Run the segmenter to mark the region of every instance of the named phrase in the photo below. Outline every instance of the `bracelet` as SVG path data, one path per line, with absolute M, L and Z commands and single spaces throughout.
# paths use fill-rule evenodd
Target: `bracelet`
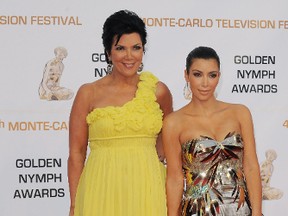
M 160 160 L 161 163 L 164 163 L 162 164 L 166 166 L 167 164 L 166 158 L 162 159 L 164 160 Z

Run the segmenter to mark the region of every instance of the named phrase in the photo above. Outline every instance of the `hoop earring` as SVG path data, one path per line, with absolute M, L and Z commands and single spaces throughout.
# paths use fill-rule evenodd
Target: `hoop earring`
M 144 63 L 143 65 L 142 61 L 137 71 L 139 73 L 141 73 L 144 67 Z
M 184 86 L 183 93 L 185 99 L 187 100 L 191 100 L 192 98 L 192 92 L 190 87 L 190 83 L 186 82 L 186 85 Z
M 112 72 L 113 68 L 113 64 L 111 63 L 110 62 L 107 66 L 107 70 L 106 71 L 107 75 L 110 75 Z

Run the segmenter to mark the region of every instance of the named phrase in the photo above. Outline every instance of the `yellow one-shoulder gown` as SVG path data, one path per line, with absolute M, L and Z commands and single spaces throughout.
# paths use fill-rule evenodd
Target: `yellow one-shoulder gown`
M 138 87 L 134 98 L 120 107 L 110 106 L 103 108 L 97 108 L 87 115 L 86 119 L 89 126 L 89 142 L 90 152 L 79 182 L 76 198 L 75 216 L 167 216 L 165 193 L 165 168 L 159 161 L 155 147 L 157 135 L 160 131 L 162 126 L 162 118 L 163 114 L 156 100 L 155 92 L 158 80 L 151 72 L 142 72 L 140 75 L 140 80 L 137 86 Z

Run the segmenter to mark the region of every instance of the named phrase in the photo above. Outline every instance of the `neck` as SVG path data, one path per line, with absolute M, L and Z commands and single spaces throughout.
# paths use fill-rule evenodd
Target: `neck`
M 121 75 L 122 74 L 113 73 L 112 72 L 110 76 L 112 81 L 115 85 L 124 86 L 129 86 L 137 84 L 139 81 L 139 75 L 135 74 L 137 75 L 129 76 L 129 77 Z
M 215 97 L 212 98 L 206 101 L 201 101 L 196 99 L 192 99 L 190 103 L 187 105 L 193 110 L 198 113 L 203 115 L 208 116 L 216 111 L 218 107 L 219 101 L 217 101 Z

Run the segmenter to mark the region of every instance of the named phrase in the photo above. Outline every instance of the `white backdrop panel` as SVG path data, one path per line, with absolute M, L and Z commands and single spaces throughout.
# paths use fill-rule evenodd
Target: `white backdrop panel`
M 288 33 L 287 1 L 282 0 L 258 1 L 230 1 L 226 0 L 201 2 L 193 0 L 175 1 L 110 1 L 99 2 L 90 0 L 83 1 L 69 0 L 58 1 L 14 0 L 2 0 L 0 10 L 0 69 L 1 73 L 0 86 L 0 146 L 0 167 L 1 173 L 0 184 L 1 216 L 27 215 L 32 216 L 68 215 L 69 203 L 69 194 L 67 178 L 68 134 L 68 119 L 73 98 L 69 100 L 51 101 L 39 99 L 38 88 L 43 76 L 43 71 L 46 63 L 55 57 L 54 49 L 59 46 L 67 48 L 68 56 L 62 61 L 65 67 L 61 79 L 61 85 L 70 89 L 75 93 L 81 84 L 101 78 L 97 72 L 105 72 L 106 63 L 94 57 L 104 54 L 101 38 L 103 21 L 113 12 L 125 8 L 136 11 L 147 23 L 148 38 L 147 51 L 144 58 L 145 69 L 151 71 L 167 84 L 173 94 L 174 108 L 177 109 L 187 103 L 183 97 L 185 58 L 192 49 L 200 45 L 211 46 L 219 53 L 222 65 L 222 75 L 217 93 L 220 100 L 235 103 L 243 103 L 251 109 L 254 121 L 258 155 L 260 164 L 266 160 L 265 154 L 267 150 L 272 149 L 277 153 L 277 159 L 273 161 L 274 170 L 271 179 L 270 186 L 281 191 L 281 197 L 263 201 L 264 215 L 285 215 L 288 210 L 287 203 L 288 188 L 286 181 L 287 148 L 285 139 L 288 133 L 287 67 Z M 240 63 L 235 62 L 235 56 L 239 56 L 245 61 Z M 274 60 L 268 63 L 263 60 L 263 55 Z M 243 72 L 243 77 L 239 77 L 239 71 Z M 162 20 L 162 26 L 155 23 Z M 262 60 L 259 65 L 255 60 Z M 241 92 L 240 88 L 248 88 Z M 275 27 L 269 27 L 270 22 Z

